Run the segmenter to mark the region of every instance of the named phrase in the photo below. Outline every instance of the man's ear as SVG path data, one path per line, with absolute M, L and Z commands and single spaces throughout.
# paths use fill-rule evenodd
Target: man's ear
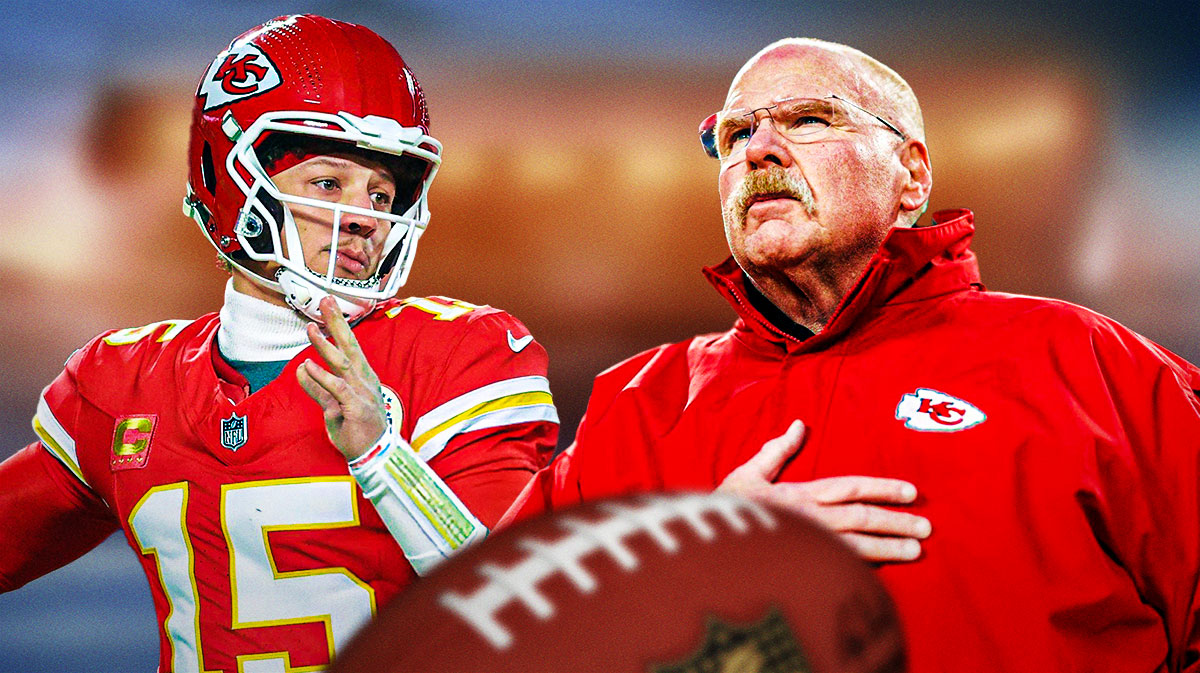
M 900 202 L 902 209 L 906 211 L 912 211 L 923 210 L 928 201 L 932 186 L 932 171 L 926 146 L 922 141 L 915 139 L 908 139 L 899 151 L 899 156 L 902 166 L 907 170 L 907 179 L 903 187 Z

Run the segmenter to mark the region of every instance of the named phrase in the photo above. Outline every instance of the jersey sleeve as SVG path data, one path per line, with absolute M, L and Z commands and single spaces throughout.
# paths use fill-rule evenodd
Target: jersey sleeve
M 35 432 L 38 436 L 44 449 L 84 486 L 90 488 L 82 469 L 76 441 L 80 434 L 75 426 L 86 403 L 79 393 L 76 376 L 87 349 L 78 350 L 69 358 L 63 371 L 52 383 L 42 391 L 32 423 Z
M 42 444 L 34 442 L 0 464 L 0 544 L 0 592 L 13 590 L 82 556 L 120 527 L 102 501 L 83 485 L 79 478 Z
M 81 556 L 120 527 L 103 500 L 88 482 L 76 440 L 88 436 L 85 428 L 76 427 L 83 421 L 88 404 L 78 390 L 77 374 L 91 349 L 86 347 L 74 353 L 59 376 L 42 391 L 32 423 L 40 442 L 29 445 L 0 465 L 0 558 L 0 590 L 14 589 Z
M 506 313 L 489 309 L 471 318 L 460 339 L 449 352 L 428 403 L 414 410 L 409 440 L 412 448 L 436 470 L 463 502 L 488 528 L 494 527 L 535 472 L 547 463 L 554 450 L 558 433 L 558 420 L 547 378 L 548 358 L 545 350 L 519 321 Z
M 1092 468 L 1096 486 L 1078 495 L 1098 539 L 1128 573 L 1144 600 L 1162 615 L 1170 648 L 1165 670 L 1200 672 L 1200 446 L 1200 370 L 1139 336 L 1113 326 L 1094 331 L 1091 346 L 1097 357 L 1092 381 L 1075 381 L 1076 394 L 1090 395 L 1091 415 L 1099 425 Z

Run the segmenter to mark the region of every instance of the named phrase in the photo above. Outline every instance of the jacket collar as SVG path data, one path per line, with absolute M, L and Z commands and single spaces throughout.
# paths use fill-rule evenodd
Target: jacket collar
M 728 300 L 739 316 L 734 330 L 790 351 L 807 351 L 825 347 L 850 330 L 858 320 L 885 305 L 919 300 L 964 289 L 972 285 L 981 286 L 977 261 L 969 245 L 974 232 L 973 213 L 965 209 L 939 211 L 933 215 L 931 226 L 892 229 L 851 290 L 841 301 L 823 330 L 808 339 L 802 341 L 784 333 L 753 307 L 747 296 L 746 285 L 749 281 L 732 257 L 718 265 L 704 269 L 704 273 L 717 290 Z

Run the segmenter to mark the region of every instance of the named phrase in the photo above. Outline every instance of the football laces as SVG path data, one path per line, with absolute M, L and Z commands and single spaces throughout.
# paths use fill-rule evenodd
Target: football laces
M 513 602 L 519 603 L 540 620 L 548 620 L 555 615 L 554 604 L 538 589 L 541 582 L 557 574 L 565 577 L 583 594 L 594 593 L 600 584 L 582 562 L 596 553 L 606 555 L 628 573 L 639 568 L 639 559 L 626 543 L 632 536 L 646 534 L 663 553 L 674 554 L 680 549 L 680 540 L 667 526 L 673 522 L 684 522 L 687 529 L 706 544 L 717 540 L 718 530 L 706 518 L 715 515 L 735 534 L 743 535 L 755 530 L 772 530 L 777 526 L 774 516 L 758 504 L 733 495 L 713 494 L 644 495 L 636 504 L 606 503 L 599 507 L 607 516 L 598 520 L 563 517 L 557 523 L 569 533 L 553 541 L 529 537 L 516 541 L 516 546 L 525 552 L 525 556 L 508 567 L 483 561 L 475 569 L 487 582 L 468 595 L 449 589 L 438 596 L 439 604 L 464 621 L 497 650 L 505 650 L 513 644 L 512 634 L 497 618 L 497 613 Z

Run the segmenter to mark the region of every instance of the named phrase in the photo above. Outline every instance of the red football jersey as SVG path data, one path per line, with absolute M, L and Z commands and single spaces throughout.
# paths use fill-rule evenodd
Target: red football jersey
M 322 360 L 309 348 L 291 360 L 279 377 L 252 395 L 230 395 L 214 370 L 216 313 L 191 321 L 168 321 L 102 335 L 74 354 L 61 375 L 42 393 L 34 423 L 44 445 L 74 477 L 58 469 L 64 499 L 77 501 L 79 535 L 86 538 L 118 524 L 143 562 L 162 627 L 160 671 L 281 671 L 324 666 L 360 625 L 415 576 L 398 545 L 348 472 L 346 460 L 328 441 L 320 408 L 299 386 L 294 371 L 304 359 Z M 533 472 L 548 460 L 557 436 L 557 419 L 546 380 L 547 355 L 517 320 L 502 311 L 439 297 L 384 302 L 353 330 L 381 382 L 400 400 L 401 434 L 487 526 L 493 526 Z M 0 576 L 14 586 L 30 579 L 0 555 Z M 27 536 L 0 542 L 24 546 L 25 559 L 39 555 Z

